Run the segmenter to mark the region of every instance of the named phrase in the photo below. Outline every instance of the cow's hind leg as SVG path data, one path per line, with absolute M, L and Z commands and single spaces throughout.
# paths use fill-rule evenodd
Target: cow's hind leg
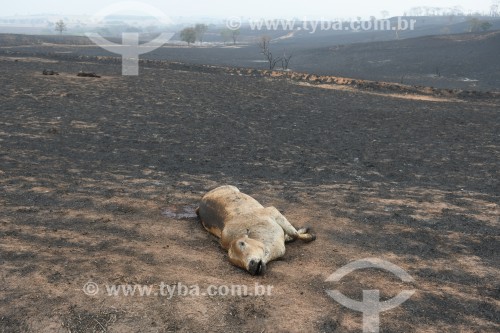
M 285 241 L 290 242 L 299 239 L 308 242 L 316 240 L 316 234 L 312 233 L 310 228 L 301 228 L 297 230 L 274 206 L 266 208 L 279 226 L 284 230 L 285 234 Z

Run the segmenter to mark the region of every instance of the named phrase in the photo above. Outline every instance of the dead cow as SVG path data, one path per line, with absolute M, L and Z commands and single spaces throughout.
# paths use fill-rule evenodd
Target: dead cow
M 267 263 L 285 255 L 285 242 L 292 241 L 298 239 L 308 242 L 315 240 L 316 236 L 310 232 L 309 228 L 296 229 L 289 222 L 274 206 L 265 208 L 253 198 L 241 192 L 235 186 L 221 186 L 207 193 L 201 200 L 197 213 L 205 229 L 214 235 L 220 238 L 222 247 L 227 250 L 230 262 L 235 265 L 244 269 L 253 275 L 264 274 Z

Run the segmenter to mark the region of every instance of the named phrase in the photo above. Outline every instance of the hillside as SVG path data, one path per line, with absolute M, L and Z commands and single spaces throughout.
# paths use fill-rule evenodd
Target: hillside
M 308 72 L 384 81 L 397 82 L 416 85 L 423 85 L 444 88 L 458 88 L 474 90 L 500 90 L 500 65 L 497 55 L 500 51 L 500 31 L 476 34 L 440 35 L 373 43 L 348 44 L 305 51 L 294 58 L 294 68 L 303 71 Z

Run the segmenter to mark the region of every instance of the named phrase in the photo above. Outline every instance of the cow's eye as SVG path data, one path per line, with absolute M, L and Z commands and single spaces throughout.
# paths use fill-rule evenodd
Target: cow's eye
M 243 242 L 239 242 L 239 246 L 243 248 L 244 246 L 245 248 L 245 243 Z

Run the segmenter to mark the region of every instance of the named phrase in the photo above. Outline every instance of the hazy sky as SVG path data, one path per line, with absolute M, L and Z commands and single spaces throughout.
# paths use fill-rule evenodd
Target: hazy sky
M 372 15 L 380 18 L 382 11 L 386 10 L 393 16 L 401 15 L 412 7 L 421 6 L 446 7 L 461 6 L 466 13 L 470 10 L 488 12 L 490 7 L 494 0 L 456 0 L 452 1 L 444 0 L 388 0 L 384 1 L 368 0 L 363 1 L 355 0 L 306 0 L 302 1 L 278 0 L 185 0 L 179 1 L 167 0 L 139 0 L 160 9 L 169 16 L 206 16 L 223 18 L 233 16 L 241 16 L 254 18 L 271 17 L 291 18 L 296 17 L 300 18 L 307 17 L 343 18 L 360 16 L 365 17 Z M 115 0 L 1 0 L 0 11 L 0 16 L 21 15 L 47 13 L 72 15 L 85 14 L 92 15 L 108 5 L 119 2 Z

